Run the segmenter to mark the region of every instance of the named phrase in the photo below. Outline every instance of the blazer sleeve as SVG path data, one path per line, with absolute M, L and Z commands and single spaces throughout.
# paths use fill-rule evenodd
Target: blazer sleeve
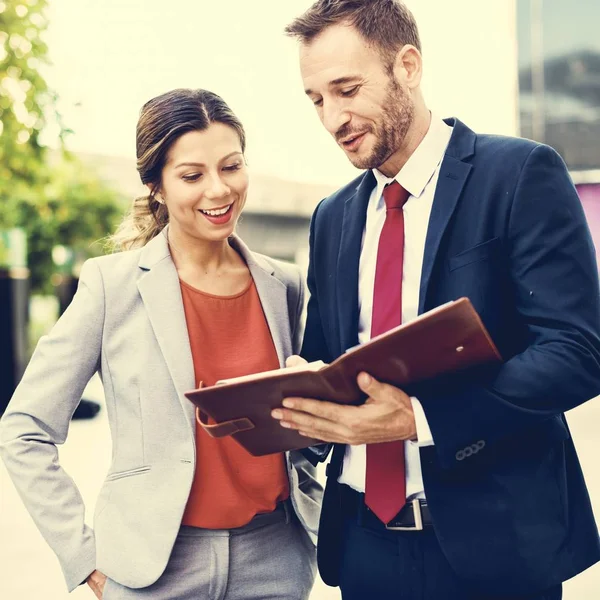
M 309 362 L 319 360 L 329 363 L 332 359 L 327 348 L 321 322 L 321 317 L 318 302 L 316 286 L 315 267 L 316 262 L 315 255 L 315 234 L 317 214 L 322 201 L 316 208 L 311 221 L 309 239 L 309 263 L 307 281 L 310 296 L 308 302 L 306 324 L 302 346 L 301 356 Z M 333 446 L 332 444 L 322 444 L 301 450 L 304 455 L 313 465 L 326 460 Z
M 82 269 L 78 288 L 72 302 L 48 335 L 41 339 L 0 423 L 0 453 L 17 490 L 38 528 L 59 559 L 69 591 L 80 585 L 95 568 L 95 542 L 93 532 L 84 522 L 85 508 L 82 498 L 74 482 L 59 464 L 57 446 L 65 442 L 72 415 L 80 400 L 85 387 L 99 366 L 104 318 L 104 294 L 101 273 L 95 261 L 86 261 Z
M 470 385 L 463 383 L 443 389 L 439 386 L 417 392 L 435 441 L 435 448 L 441 464 L 446 467 L 459 466 L 465 457 L 465 448 L 490 447 L 575 407 L 600 393 L 600 299 L 595 251 L 582 207 L 565 165 L 559 155 L 548 146 L 538 145 L 531 151 L 518 178 L 507 229 L 507 255 L 509 275 L 513 287 L 516 318 L 522 322 L 526 335 L 526 349 L 503 363 L 488 385 Z
M 292 350 L 294 355 L 300 354 L 304 328 L 304 322 L 303 318 L 305 299 L 305 284 L 301 269 L 297 269 L 297 284 L 296 282 L 297 295 L 296 304 L 290 312 L 293 319 L 292 324 Z
M 321 318 L 321 312 L 319 307 L 315 266 L 318 260 L 315 237 L 316 238 L 317 221 L 322 201 L 316 208 L 311 220 L 309 238 L 309 262 L 307 278 L 307 283 L 309 294 L 306 323 L 301 353 L 301 356 L 310 362 L 318 360 L 322 360 L 328 363 L 332 361 L 325 339 Z

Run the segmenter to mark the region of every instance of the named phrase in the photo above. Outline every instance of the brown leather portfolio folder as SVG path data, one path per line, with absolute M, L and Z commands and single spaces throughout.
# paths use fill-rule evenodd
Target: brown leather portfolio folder
M 292 396 L 314 398 L 338 403 L 358 405 L 366 399 L 357 385 L 356 378 L 361 371 L 366 371 L 377 379 L 401 388 L 411 384 L 472 367 L 502 360 L 499 353 L 468 298 L 462 298 L 437 308 L 349 350 L 330 364 L 310 363 L 305 366 L 266 372 L 224 381 L 214 386 L 190 391 L 185 394 L 197 407 L 196 414 L 199 421 L 208 433 L 214 437 L 230 435 L 253 455 L 257 456 L 314 445 L 320 441 L 302 436 L 293 430 L 283 428 L 270 414 L 272 409 L 280 406 L 283 398 Z

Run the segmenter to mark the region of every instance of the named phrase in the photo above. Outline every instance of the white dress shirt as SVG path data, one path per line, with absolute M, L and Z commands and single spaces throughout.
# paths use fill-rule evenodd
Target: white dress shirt
M 404 258 L 402 288 L 402 323 L 407 322 L 417 317 L 422 266 L 427 230 L 441 163 L 453 129 L 432 113 L 430 126 L 423 140 L 395 178 L 388 178 L 377 170 L 373 170 L 377 183 L 371 194 L 368 204 L 360 258 L 358 291 L 359 297 L 359 343 L 370 340 L 375 274 L 379 239 L 386 217 L 385 203 L 382 194 L 385 185 L 395 180 L 411 194 L 403 208 L 405 228 Z M 416 398 L 411 398 L 416 421 L 418 441 L 405 441 L 406 494 L 408 499 L 417 497 L 425 498 L 421 470 L 419 447 L 434 444 L 422 407 Z M 347 485 L 360 492 L 365 492 L 366 464 L 366 445 L 353 446 L 347 445 L 339 482 Z

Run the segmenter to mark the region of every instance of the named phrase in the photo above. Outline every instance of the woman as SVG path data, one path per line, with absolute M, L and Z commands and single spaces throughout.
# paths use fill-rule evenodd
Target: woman
M 70 591 L 86 580 L 98 598 L 108 599 L 307 599 L 316 573 L 314 543 L 321 492 L 312 468 L 298 452 L 253 458 L 231 439 L 214 440 L 195 424 L 193 405 L 182 395 L 202 382 L 209 386 L 222 379 L 280 367 L 288 355 L 297 352 L 304 289 L 298 269 L 252 253 L 233 232 L 247 197 L 248 175 L 244 157 L 245 137 L 242 125 L 221 98 L 211 92 L 179 89 L 155 98 L 143 106 L 137 128 L 138 170 L 149 194 L 135 201 L 132 212 L 112 239 L 124 252 L 87 261 L 81 272 L 79 288 L 73 302 L 49 335 L 41 340 L 0 424 L 1 453 L 22 499 L 59 559 Z M 113 444 L 112 464 L 96 503 L 93 531 L 84 524 L 84 507 L 76 486 L 58 464 L 56 444 L 64 443 L 70 420 L 84 388 L 95 371 L 102 377 Z

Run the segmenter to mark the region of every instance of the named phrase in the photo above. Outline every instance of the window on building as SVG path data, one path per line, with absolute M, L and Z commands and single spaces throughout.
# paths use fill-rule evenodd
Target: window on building
M 517 19 L 519 70 L 519 106 L 521 135 L 550 145 L 560 153 L 572 171 L 600 169 L 600 2 L 587 0 L 517 0 Z

